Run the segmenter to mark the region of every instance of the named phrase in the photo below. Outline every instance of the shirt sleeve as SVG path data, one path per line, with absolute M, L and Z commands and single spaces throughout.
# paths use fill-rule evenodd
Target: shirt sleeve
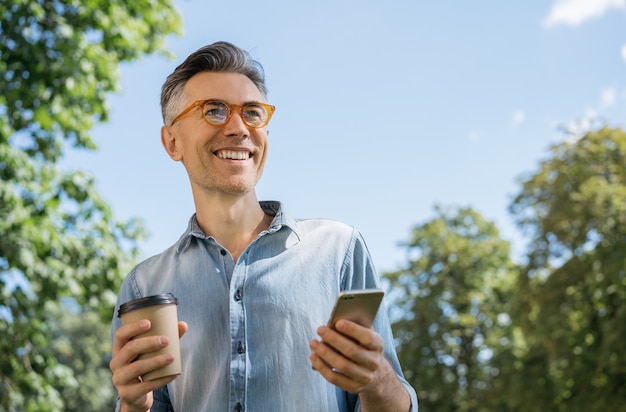
M 352 244 L 347 255 L 343 266 L 342 275 L 342 289 L 346 290 L 372 288 L 381 288 L 381 282 L 372 260 L 368 249 L 364 239 L 360 233 L 355 229 L 353 235 Z M 418 402 L 415 389 L 408 383 L 404 377 L 397 355 L 389 318 L 385 303 L 383 302 L 376 317 L 373 327 L 381 336 L 384 342 L 384 348 L 385 355 L 395 371 L 398 378 L 407 391 L 411 399 L 411 412 L 418 412 Z M 360 411 L 360 404 L 357 399 L 355 411 Z

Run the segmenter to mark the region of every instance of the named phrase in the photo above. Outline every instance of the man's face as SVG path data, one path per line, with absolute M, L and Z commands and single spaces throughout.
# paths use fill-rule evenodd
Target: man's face
M 240 111 L 234 110 L 228 122 L 221 126 L 210 125 L 202 118 L 201 108 L 195 108 L 172 126 L 164 127 L 162 131 L 162 140 L 168 154 L 175 160 L 179 160 L 184 164 L 190 179 L 194 193 L 198 190 L 210 193 L 240 194 L 252 191 L 261 177 L 267 154 L 267 131 L 265 127 L 256 129 L 248 127 L 242 120 Z M 180 110 L 198 100 L 214 99 L 224 101 L 230 104 L 240 104 L 256 101 L 263 102 L 263 97 L 252 81 L 242 74 L 203 72 L 192 77 L 185 85 Z

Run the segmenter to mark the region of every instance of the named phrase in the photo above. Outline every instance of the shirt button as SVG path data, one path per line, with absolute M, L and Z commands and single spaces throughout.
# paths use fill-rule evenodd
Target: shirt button
M 238 341 L 237 346 L 237 352 L 238 354 L 242 354 L 245 353 L 245 349 L 241 341 Z
M 237 301 L 237 302 L 242 300 L 242 294 L 243 296 L 241 289 L 237 289 L 234 296 L 235 301 Z
M 237 403 L 235 406 L 235 411 L 237 412 L 241 412 L 243 409 L 243 407 L 241 403 Z
M 220 253 L 222 256 L 226 256 L 227 253 L 226 250 L 222 249 L 221 248 Z

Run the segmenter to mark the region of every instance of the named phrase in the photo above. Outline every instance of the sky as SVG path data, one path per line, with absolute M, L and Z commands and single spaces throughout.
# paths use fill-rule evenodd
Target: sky
M 88 171 L 95 176 L 98 188 L 118 219 L 141 218 L 151 236 L 140 245 L 143 258 L 162 252 L 179 238 L 194 210 L 189 181 L 182 165 L 171 160 L 161 146 L 159 95 L 164 80 L 187 55 L 204 45 L 225 39 L 249 51 L 265 68 L 269 102 L 278 108 L 269 125 L 269 153 L 264 175 L 256 189 L 259 200 L 280 200 L 288 212 L 299 218 L 325 217 L 350 224 L 362 231 L 379 272 L 396 270 L 406 264 L 408 255 L 402 244 L 410 240 L 411 228 L 434 218 L 434 207 L 472 207 L 498 226 L 502 237 L 512 242 L 514 255 L 521 255 L 526 244 L 507 209 L 513 196 L 520 191 L 519 179 L 537 170 L 541 160 L 549 157 L 548 147 L 566 140 L 562 127 L 583 131 L 601 124 L 623 128 L 626 117 L 626 9 L 624 0 L 532 0 L 521 2 L 485 1 L 355 0 L 209 2 L 200 0 L 174 1 L 183 19 L 184 35 L 169 37 L 165 45 L 175 56 L 174 61 L 155 55 L 120 67 L 120 92 L 109 96 L 110 122 L 96 126 L 92 135 L 99 149 L 94 152 L 70 152 L 62 167 Z

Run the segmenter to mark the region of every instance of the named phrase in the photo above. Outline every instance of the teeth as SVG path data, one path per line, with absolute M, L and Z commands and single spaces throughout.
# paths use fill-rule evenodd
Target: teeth
M 232 151 L 228 151 L 224 150 L 226 151 L 221 151 L 217 152 L 217 156 L 221 159 L 246 160 L 249 159 L 250 154 L 248 152 Z

